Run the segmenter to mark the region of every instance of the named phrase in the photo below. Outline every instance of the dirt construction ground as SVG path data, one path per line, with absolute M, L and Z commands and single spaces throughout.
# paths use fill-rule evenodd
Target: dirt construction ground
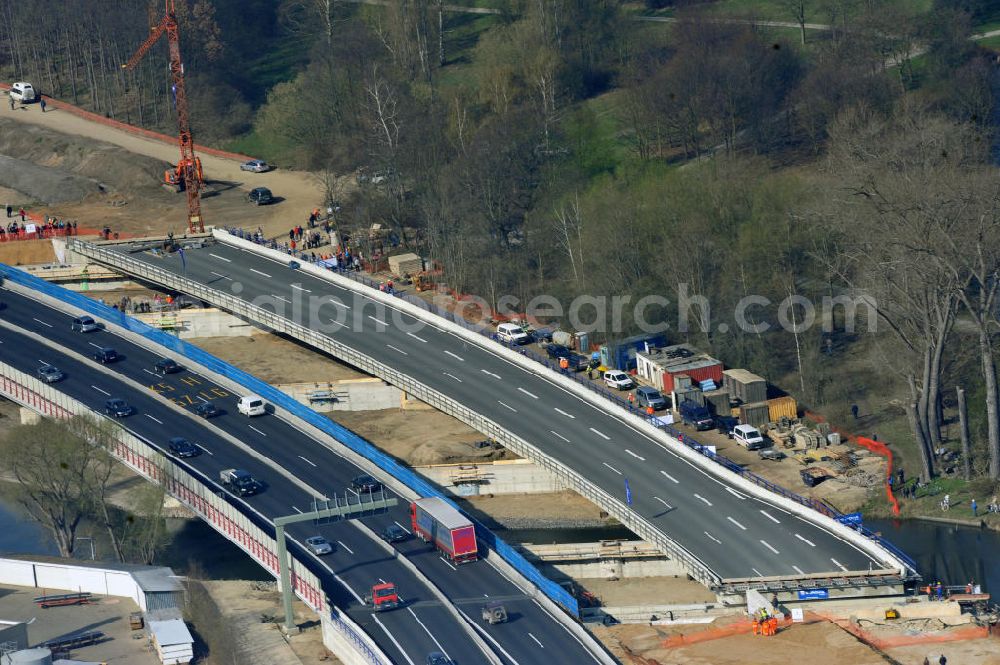
M 119 232 L 145 234 L 183 231 L 186 223 L 186 196 L 169 192 L 160 186 L 164 169 L 177 160 L 178 149 L 175 145 L 145 138 L 55 109 L 42 114 L 37 104 L 11 111 L 4 107 L 0 114 L 0 193 L 4 199 L 0 204 L 22 205 L 37 215 L 49 215 L 77 221 L 82 226 L 99 229 L 106 225 Z M 205 224 L 263 227 L 269 234 L 278 235 L 297 222 L 304 222 L 310 211 L 324 201 L 324 191 L 318 180 L 308 173 L 279 170 L 258 174 L 239 171 L 239 161 L 201 154 L 208 189 L 202 200 Z M 256 186 L 267 186 L 278 200 L 275 204 L 257 207 L 246 202 L 246 192 Z

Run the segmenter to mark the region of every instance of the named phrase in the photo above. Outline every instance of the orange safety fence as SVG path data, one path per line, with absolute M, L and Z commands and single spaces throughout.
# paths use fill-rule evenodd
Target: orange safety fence
M 92 122 L 98 123 L 124 131 L 131 134 L 173 145 L 177 145 L 177 137 L 166 135 L 96 114 L 64 101 L 45 95 L 46 104 L 49 107 L 67 112 Z M 196 152 L 239 161 L 246 161 L 253 158 L 249 156 L 208 147 L 195 143 Z M 10 90 L 10 84 L 0 82 L 0 90 L 5 92 Z

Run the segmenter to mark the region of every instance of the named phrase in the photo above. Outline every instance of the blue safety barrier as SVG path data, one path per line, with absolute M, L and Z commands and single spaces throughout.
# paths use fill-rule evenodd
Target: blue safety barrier
M 307 407 L 269 384 L 170 334 L 152 327 L 117 309 L 4 264 L 0 264 L 0 271 L 5 279 L 52 297 L 95 316 L 102 318 L 169 349 L 246 388 L 248 392 L 256 394 L 329 435 L 356 453 L 376 464 L 379 468 L 404 484 L 422 497 L 440 497 L 451 503 L 450 499 L 431 484 L 357 434 Z M 533 583 L 547 596 L 575 617 L 580 618 L 578 601 L 561 586 L 545 577 L 515 549 L 478 522 L 473 519 L 478 537 L 521 574 Z

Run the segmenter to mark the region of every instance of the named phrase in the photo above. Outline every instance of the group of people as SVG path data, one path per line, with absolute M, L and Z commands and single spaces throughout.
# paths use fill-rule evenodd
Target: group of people
M 758 615 L 753 616 L 752 627 L 754 635 L 771 636 L 776 635 L 778 631 L 778 620 L 776 616 L 770 615 L 765 609 L 761 609 Z

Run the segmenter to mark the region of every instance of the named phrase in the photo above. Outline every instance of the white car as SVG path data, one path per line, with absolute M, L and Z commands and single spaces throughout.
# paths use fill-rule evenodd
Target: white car
M 266 402 L 260 397 L 256 395 L 248 395 L 240 398 L 237 406 L 238 412 L 249 417 L 264 415 L 266 412 Z
M 241 171 L 246 171 L 258 173 L 263 173 L 271 170 L 273 168 L 262 160 L 251 160 L 241 164 L 240 167 Z
M 328 540 L 321 536 L 314 536 L 306 539 L 305 543 L 308 549 L 313 553 L 317 555 L 324 555 L 332 553 L 333 549 Z
M 502 342 L 510 343 L 519 345 L 523 345 L 530 342 L 530 338 L 519 325 L 512 323 L 502 323 L 497 326 L 497 338 Z
M 744 424 L 739 424 L 733 430 L 733 440 L 738 444 L 750 450 L 756 450 L 765 447 L 765 441 L 759 430 L 752 426 Z
M 27 82 L 17 82 L 12 84 L 9 94 L 16 101 L 23 103 L 28 103 L 36 101 L 37 97 L 37 94 L 32 85 Z
M 635 384 L 632 378 L 625 372 L 618 370 L 611 370 L 604 373 L 604 379 L 605 383 L 608 387 L 620 390 L 626 390 L 632 388 Z

